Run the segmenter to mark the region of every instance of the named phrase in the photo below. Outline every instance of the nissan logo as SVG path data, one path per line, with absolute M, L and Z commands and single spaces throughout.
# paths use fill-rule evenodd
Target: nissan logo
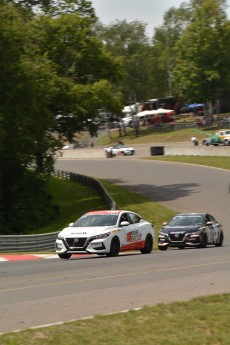
M 78 238 L 74 238 L 74 243 L 77 244 L 79 240 Z

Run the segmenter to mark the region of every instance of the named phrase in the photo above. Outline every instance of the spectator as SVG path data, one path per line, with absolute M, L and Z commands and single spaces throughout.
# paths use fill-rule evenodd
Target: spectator
M 196 137 L 194 135 L 191 139 L 191 141 L 194 145 L 198 145 L 198 141 Z

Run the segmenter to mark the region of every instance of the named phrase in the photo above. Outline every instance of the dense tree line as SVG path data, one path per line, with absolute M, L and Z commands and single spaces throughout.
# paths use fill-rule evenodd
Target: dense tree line
M 0 163 L 0 227 L 2 233 L 20 233 L 30 231 L 39 227 L 46 223 L 59 212 L 47 192 L 47 174 L 53 171 L 54 155 L 63 136 L 72 141 L 75 130 L 81 131 L 88 118 L 94 118 L 98 113 L 98 109 L 105 107 L 110 111 L 118 111 L 121 107 L 119 94 L 114 87 L 116 81 L 120 79 L 122 71 L 119 63 L 103 45 L 94 33 L 93 26 L 96 19 L 89 1 L 75 1 L 71 13 L 62 8 L 65 2 L 61 2 L 58 9 L 58 2 L 54 2 L 54 6 L 50 3 L 41 2 L 20 1 L 16 3 L 11 1 L 0 1 Z M 52 133 L 55 126 L 55 117 L 58 113 L 75 120 L 68 126 L 64 126 L 59 133 L 59 138 Z M 91 124 L 88 129 L 94 134 L 95 129 Z M 41 5 L 39 11 L 34 8 Z
M 151 38 L 146 35 L 146 24 L 139 21 L 129 22 L 125 20 L 103 25 L 97 17 L 90 1 L 84 0 L 0 0 L 0 177 L 0 227 L 3 233 L 19 233 L 28 232 L 45 224 L 57 214 L 58 210 L 47 191 L 47 176 L 53 169 L 55 153 L 63 139 L 73 141 L 75 132 L 80 131 L 87 125 L 92 135 L 98 130 L 93 120 L 98 117 L 99 111 L 116 114 L 120 114 L 123 104 L 172 95 L 191 101 L 207 102 L 214 106 L 222 93 L 230 89 L 230 71 L 228 62 L 230 57 L 230 26 L 226 14 L 226 0 L 192 0 L 181 4 L 178 8 L 172 7 L 164 15 L 163 24 L 155 29 Z M 57 127 L 56 118 L 57 114 L 66 119 L 64 125 Z

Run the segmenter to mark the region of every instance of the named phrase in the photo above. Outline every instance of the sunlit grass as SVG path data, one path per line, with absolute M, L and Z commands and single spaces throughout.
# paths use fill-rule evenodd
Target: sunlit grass
M 230 294 L 224 294 L 205 297 L 196 298 L 190 301 L 184 302 L 177 302 L 169 304 L 162 304 L 152 307 L 145 307 L 139 310 L 135 310 L 127 312 L 110 315 L 101 315 L 94 318 L 65 323 L 60 325 L 43 328 L 22 331 L 18 333 L 10 333 L 0 336 L 0 345 L 23 345 L 27 344 L 32 345 L 109 345 L 138 345 L 142 344 L 149 345 L 223 345 L 229 345 L 230 333 L 229 321 L 230 309 Z

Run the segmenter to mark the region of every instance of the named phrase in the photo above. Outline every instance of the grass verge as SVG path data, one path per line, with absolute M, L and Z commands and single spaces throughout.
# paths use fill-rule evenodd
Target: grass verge
M 5 334 L 0 337 L 0 345 L 7 345 L 71 345 L 75 344 L 80 345 L 138 345 L 142 344 L 149 345 L 223 345 L 229 345 L 230 333 L 229 323 L 230 307 L 230 294 L 216 295 L 196 298 L 186 302 L 176 302 L 168 304 L 162 304 L 152 307 L 145 307 L 139 310 L 133 310 L 128 312 L 118 313 L 111 315 L 103 315 L 97 316 L 91 319 L 79 320 L 45 328 L 26 330 L 16 333 L 11 333 Z

